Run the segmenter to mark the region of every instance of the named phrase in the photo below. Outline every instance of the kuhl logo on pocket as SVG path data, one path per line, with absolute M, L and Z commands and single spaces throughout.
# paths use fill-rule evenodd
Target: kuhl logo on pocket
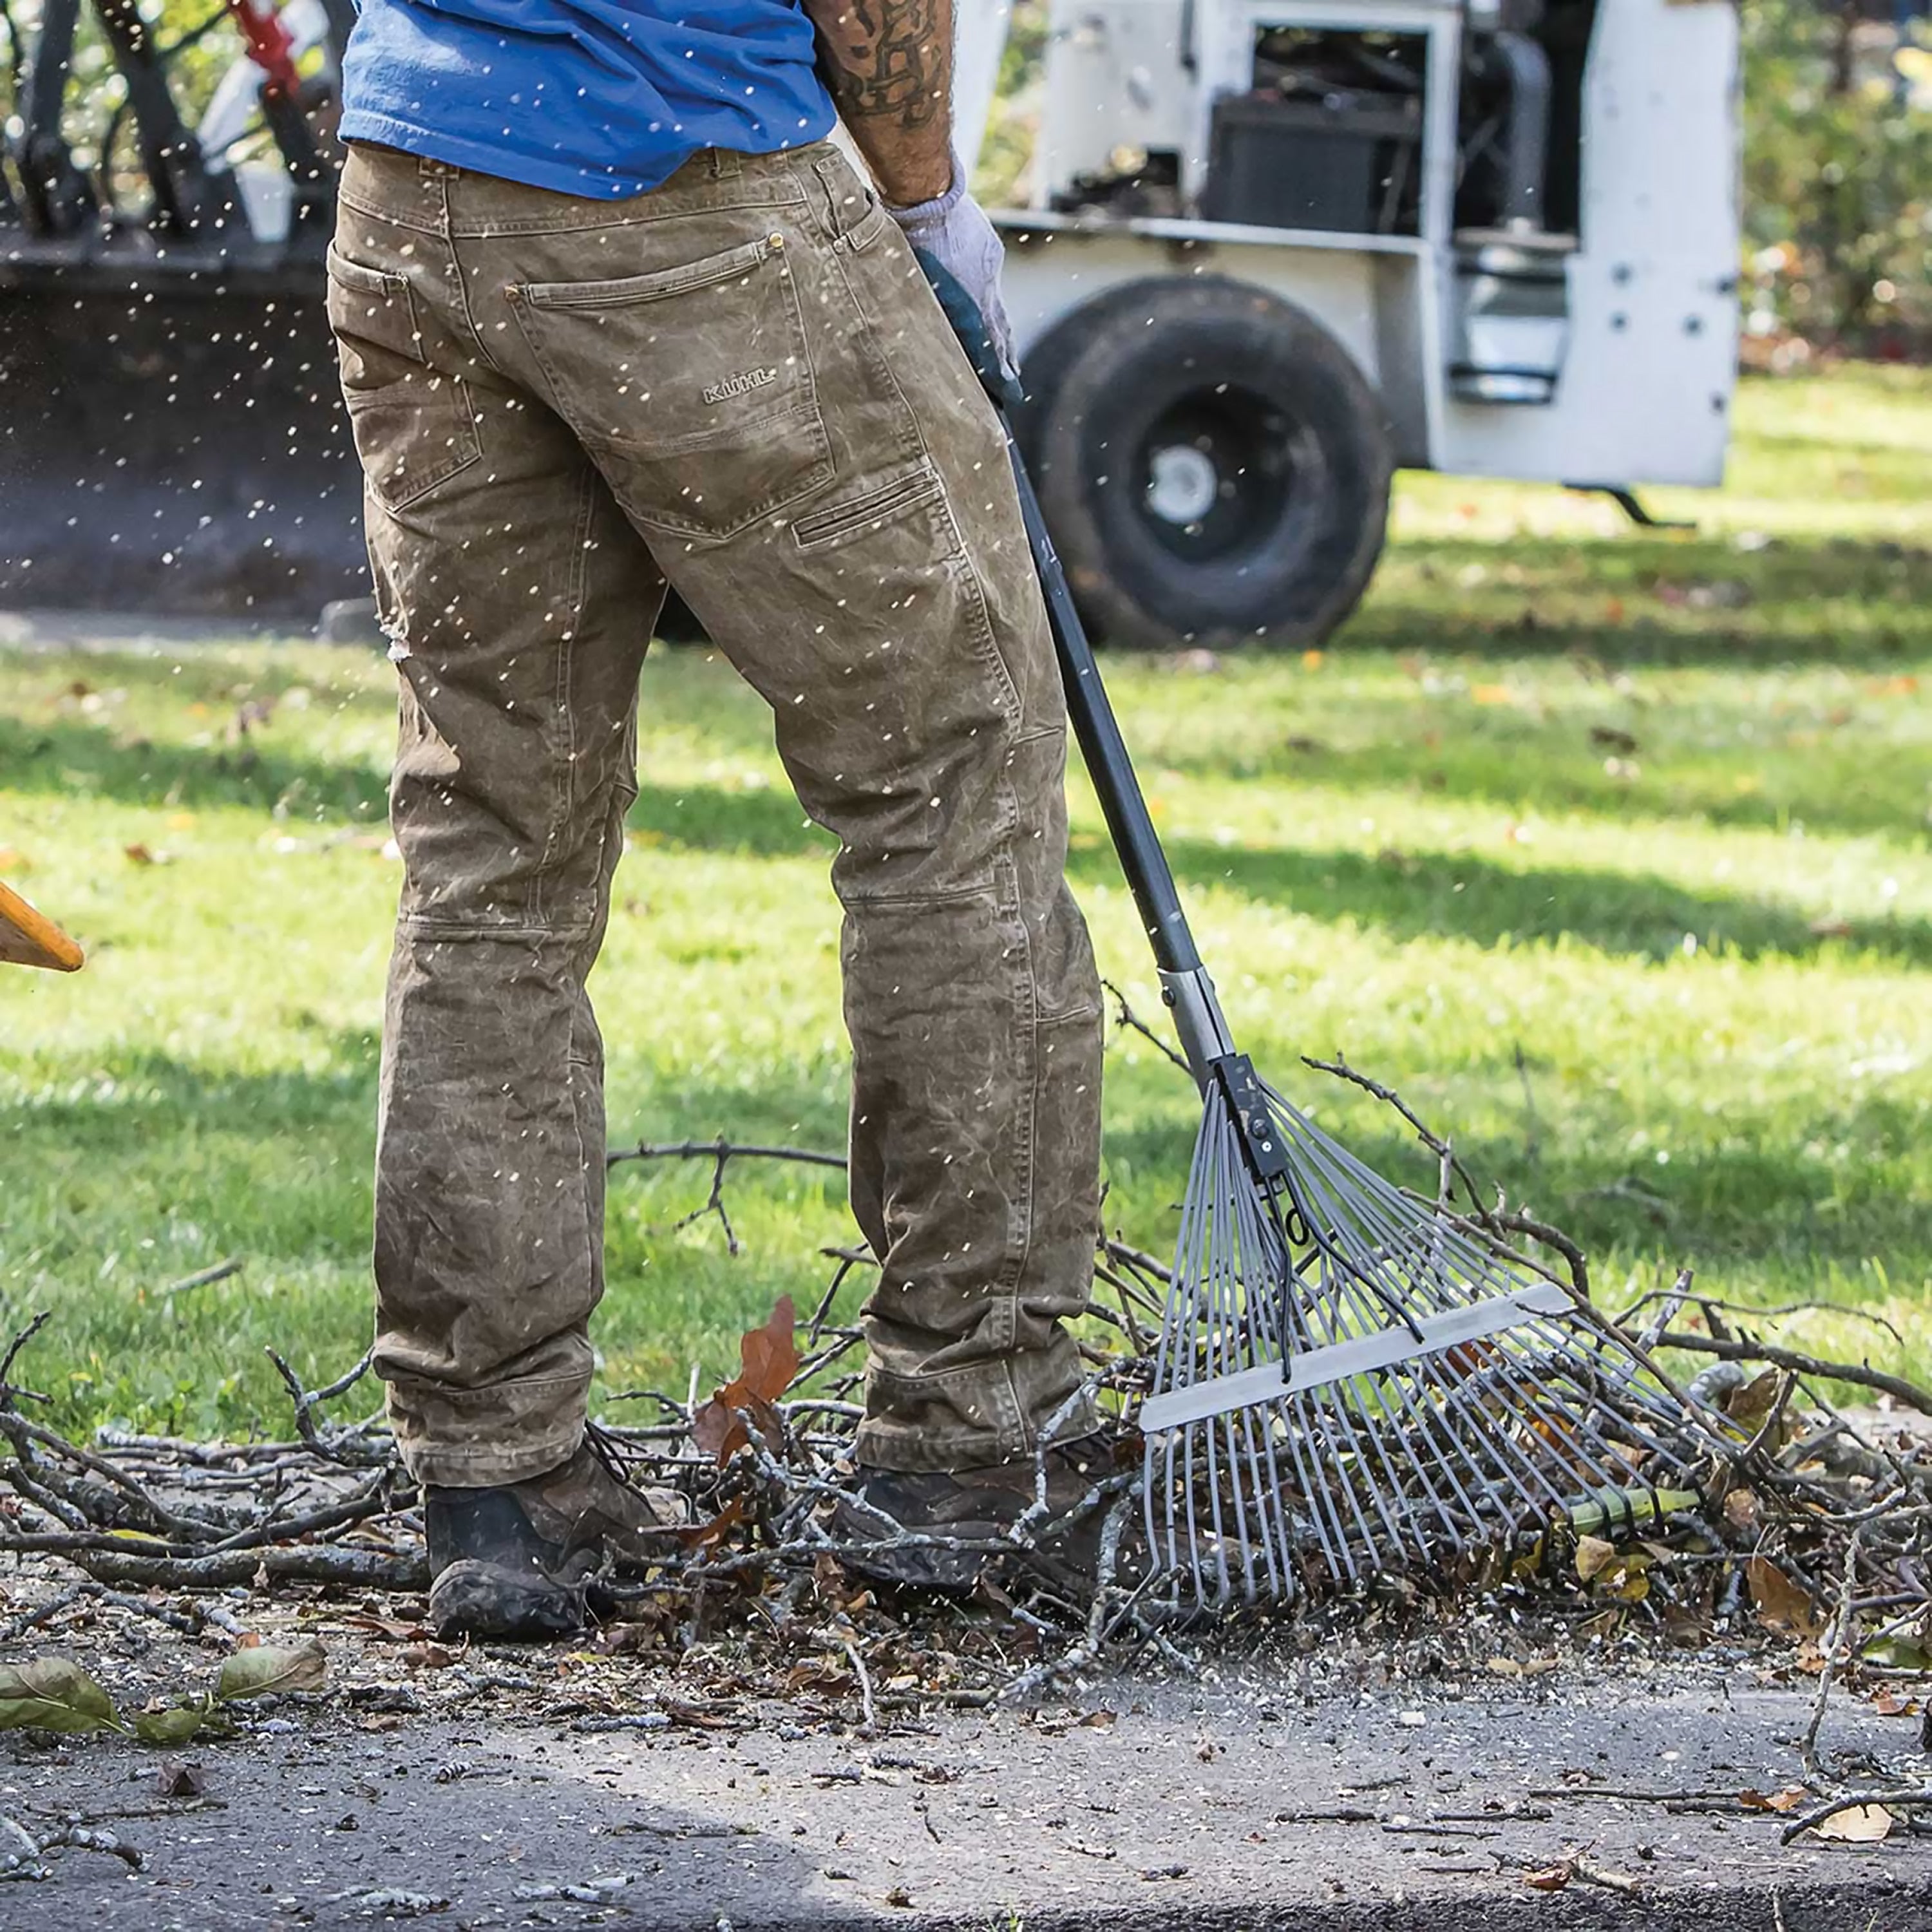
M 735 374 L 716 384 L 707 386 L 702 392 L 704 402 L 710 406 L 741 398 L 754 390 L 777 382 L 779 372 L 775 367 L 749 370 Z

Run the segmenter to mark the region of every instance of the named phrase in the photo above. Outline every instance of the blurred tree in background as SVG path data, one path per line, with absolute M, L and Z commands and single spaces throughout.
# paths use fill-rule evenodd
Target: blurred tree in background
M 1744 296 L 1748 330 L 1760 341 L 1800 341 L 1862 353 L 1932 355 L 1932 34 L 1923 0 L 1741 0 L 1744 46 Z M 982 150 L 976 186 L 993 203 L 1024 201 L 1039 109 L 1047 26 L 1044 0 L 1018 0 L 1002 70 L 1002 91 Z M 191 125 L 240 48 L 218 0 L 146 0 L 161 45 L 177 49 L 178 95 Z M 89 14 L 78 40 L 67 129 L 83 166 L 99 166 L 104 142 L 118 146 L 110 167 L 124 159 L 128 130 L 115 113 L 124 91 Z M 0 0 L 0 118 L 12 114 L 22 48 L 38 23 L 39 0 Z
M 1747 328 L 1758 338 L 1792 335 L 1828 347 L 1921 356 L 1932 350 L 1932 46 L 1922 13 L 1916 35 L 1894 50 L 1891 27 L 1852 0 L 1744 0 L 1745 128 L 1743 178 Z

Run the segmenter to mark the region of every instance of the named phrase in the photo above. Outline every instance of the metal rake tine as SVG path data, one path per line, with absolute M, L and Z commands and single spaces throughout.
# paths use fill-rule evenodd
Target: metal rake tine
M 1490 1435 L 1478 1418 L 1469 1414 L 1468 1392 L 1457 1381 L 1449 1378 L 1449 1363 L 1432 1359 L 1417 1368 L 1441 1394 L 1445 1403 L 1463 1417 L 1466 1428 L 1485 1436 Z M 1495 1474 L 1483 1469 L 1463 1436 L 1450 1438 L 1478 1479 L 1492 1493 L 1498 1479 L 1508 1480 L 1525 1504 L 1534 1508 L 1537 1500 L 1500 1452 L 1496 1454 L 1500 1471 Z M 1561 1492 L 1531 1465 L 1532 1473 L 1538 1477 L 1549 1508 L 1558 1510 L 1564 1505 Z M 1480 1516 L 1480 1507 L 1472 1504 Z
M 1602 1450 L 1604 1460 L 1614 1456 L 1610 1445 L 1586 1419 L 1549 1405 L 1542 1384 L 1504 1351 L 1504 1372 L 1511 1376 L 1519 1403 L 1531 1420 L 1544 1422 L 1554 1433 L 1541 1437 L 1543 1446 L 1559 1466 L 1565 1466 L 1586 1491 L 1606 1479 L 1612 1472 L 1609 1460 L 1586 1460 L 1576 1438 L 1585 1432 Z M 1540 1466 L 1518 1446 L 1516 1459 L 1519 1466 L 1540 1474 Z M 1569 1500 L 1558 1495 L 1554 1499 L 1554 1507 L 1566 1511 Z
M 1362 1448 L 1348 1408 L 1344 1404 L 1317 1404 L 1312 1400 L 1314 1391 L 1310 1391 L 1310 1406 L 1336 1423 L 1353 1448 L 1358 1466 L 1363 1460 Z M 1362 1512 L 1356 1483 L 1344 1481 L 1343 1491 L 1366 1544 L 1372 1550 L 1377 1541 Z M 1383 1526 L 1400 1546 L 1404 1540 L 1403 1533 L 1389 1514 L 1386 1500 L 1379 1486 L 1370 1485 L 1370 1501 L 1382 1519 Z
M 1462 1445 L 1451 1437 L 1436 1443 L 1442 1474 L 1455 1491 L 1456 1498 L 1471 1519 L 1480 1519 L 1480 1508 L 1464 1487 L 1452 1459 L 1453 1452 L 1460 1451 L 1480 1479 L 1481 1472 Z M 1426 1406 L 1420 1404 L 1417 1392 L 1404 1377 L 1392 1376 L 1387 1379 L 1394 1387 L 1396 1399 L 1426 1436 L 1435 1441 L 1437 1432 L 1430 1425 L 1440 1419 L 1427 1414 Z M 1419 1479 L 1427 1490 L 1438 1511 L 1446 1515 L 1447 1512 L 1430 1480 L 1426 1467 L 1412 1448 L 1411 1456 Z M 1418 1366 L 1426 1369 L 1434 1365 L 1426 1359 Z
M 1280 1594 L 1286 1574 L 1276 1558 L 1276 1529 L 1283 1503 L 1279 1468 L 1274 1460 L 1271 1435 L 1264 1415 L 1250 1410 L 1229 1420 L 1236 1425 L 1231 1432 L 1244 1439 L 1257 1522 L 1253 1541 L 1258 1543 L 1275 1594 Z M 1236 1272 L 1245 1271 L 1246 1311 L 1251 1317 L 1258 1308 L 1266 1308 L 1280 1292 L 1280 1281 L 1287 1258 L 1276 1228 L 1251 1195 L 1238 1198 L 1236 1216 Z M 1285 1550 L 1288 1539 L 1284 1536 L 1279 1539 Z

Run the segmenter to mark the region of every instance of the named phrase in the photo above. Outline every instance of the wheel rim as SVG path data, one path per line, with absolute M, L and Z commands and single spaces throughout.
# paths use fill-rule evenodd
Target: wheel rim
M 1138 520 L 1161 547 L 1189 561 L 1206 563 L 1265 541 L 1270 547 L 1288 536 L 1318 499 L 1323 459 L 1316 438 L 1270 398 L 1236 385 L 1220 385 L 1174 398 L 1160 408 L 1138 440 L 1130 484 Z

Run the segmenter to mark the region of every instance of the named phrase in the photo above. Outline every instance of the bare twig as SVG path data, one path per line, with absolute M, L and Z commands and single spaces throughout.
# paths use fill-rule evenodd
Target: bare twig
M 731 1160 L 766 1160 L 802 1163 L 844 1171 L 848 1164 L 845 1156 L 824 1150 L 788 1146 L 734 1143 L 721 1136 L 710 1141 L 689 1140 L 676 1143 L 658 1144 L 641 1140 L 632 1147 L 611 1150 L 606 1154 L 606 1168 L 628 1162 L 684 1159 Z
M 853 1640 L 841 1633 L 839 1640 L 851 1666 L 861 1695 L 863 1714 L 863 1730 L 868 1736 L 877 1730 L 877 1714 L 870 1676 L 861 1652 Z
M 1841 1658 L 1847 1653 L 1849 1637 L 1854 1614 L 1853 1604 L 1862 1527 L 1854 1528 L 1846 1546 L 1838 1605 L 1824 1648 L 1815 1702 L 1801 1747 L 1801 1762 L 1808 1778 L 1818 1775 L 1816 1744 L 1826 1714 L 1834 1675 Z
M 1672 1329 L 1659 1336 L 1658 1346 L 1708 1354 L 1720 1360 L 1744 1363 L 1757 1362 L 1788 1370 L 1798 1375 L 1846 1382 L 1876 1390 L 1928 1415 L 1932 1415 L 1932 1391 L 1902 1376 L 1864 1365 L 1834 1361 L 1761 1340 L 1723 1337 Z
M 1879 1311 L 1819 1298 L 1810 1298 L 1761 1306 L 1702 1294 L 1697 1298 L 1702 1306 L 1756 1320 L 1782 1319 L 1808 1313 L 1828 1313 L 1843 1318 L 1865 1322 L 1884 1330 L 1892 1340 L 1903 1346 L 1906 1338 L 1898 1325 Z M 1672 1289 L 1649 1289 L 1616 1316 L 1619 1324 L 1630 1325 L 1643 1310 L 1654 1305 L 1663 1309 L 1665 1318 L 1657 1323 L 1660 1334 L 1673 1317 L 1684 1298 L 1681 1290 L 1686 1284 L 1688 1272 Z
M 217 1283 L 242 1273 L 246 1264 L 243 1257 L 231 1257 L 166 1286 L 160 1292 L 164 1295 L 171 1296 Z
M 1110 981 L 1102 980 L 1102 986 L 1118 1003 L 1114 1019 L 1116 1025 L 1131 1030 L 1148 1040 L 1169 1061 L 1192 1079 L 1192 1074 L 1184 1055 L 1139 1018 L 1121 991 Z
M 1932 1805 L 1932 1784 L 1888 1789 L 1860 1790 L 1843 1792 L 1823 1804 L 1792 1817 L 1780 1832 L 1780 1844 L 1788 1844 L 1844 1810 L 1882 1805 L 1889 1811 L 1912 1810 Z
M 51 1318 L 51 1310 L 40 1311 L 15 1334 L 0 1360 L 0 1402 L 10 1403 L 18 1398 L 45 1403 L 50 1400 L 45 1394 L 15 1386 L 10 1379 L 14 1365 L 21 1352 Z
M 1461 1225 L 1505 1247 L 1517 1236 L 1538 1241 L 1562 1257 L 1576 1294 L 1587 1301 L 1591 1292 L 1587 1258 L 1580 1246 L 1559 1228 L 1498 1202 L 1494 1208 L 1486 1205 L 1468 1168 L 1454 1152 L 1452 1144 L 1430 1128 L 1396 1091 L 1352 1066 L 1339 1052 L 1332 1061 L 1304 1055 L 1304 1064 L 1354 1085 L 1392 1108 L 1410 1126 L 1422 1143 L 1456 1178 L 1468 1204 L 1467 1213 L 1453 1217 Z M 1447 1190 L 1438 1194 L 1438 1204 L 1447 1208 Z
M 271 1347 L 265 1351 L 294 1401 L 294 1420 L 300 1441 L 315 1454 L 330 1461 L 352 1467 L 392 1462 L 394 1453 L 391 1445 L 370 1444 L 358 1430 L 331 1427 L 325 1432 L 316 1424 L 314 1413 L 319 1405 L 344 1394 L 367 1373 L 373 1360 L 373 1349 L 365 1353 L 350 1370 L 325 1388 L 308 1391 L 290 1365 L 278 1352 Z

